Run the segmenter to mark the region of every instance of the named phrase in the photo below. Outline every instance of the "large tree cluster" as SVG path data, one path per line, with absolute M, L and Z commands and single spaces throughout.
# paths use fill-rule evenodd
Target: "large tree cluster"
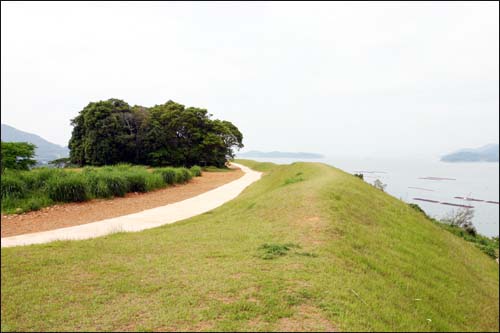
M 89 103 L 72 121 L 73 130 L 69 145 L 71 162 L 80 165 L 106 165 L 124 162 L 157 166 L 166 165 L 180 166 L 207 165 L 223 166 L 227 159 L 234 157 L 234 149 L 243 147 L 242 141 L 243 137 L 238 128 L 230 122 L 213 119 L 206 109 L 185 106 L 172 101 L 148 108 L 140 106 L 129 106 L 126 102 L 116 99 Z

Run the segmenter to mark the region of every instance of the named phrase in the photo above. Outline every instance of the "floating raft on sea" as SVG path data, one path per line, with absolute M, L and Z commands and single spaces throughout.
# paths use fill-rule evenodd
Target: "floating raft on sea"
M 439 201 L 427 199 L 421 198 L 413 198 L 413 200 L 423 201 L 428 202 L 436 203 L 440 203 Z
M 465 197 L 456 196 L 453 198 L 460 199 L 469 201 L 484 202 L 485 200 L 473 198 Z
M 437 177 L 419 177 L 419 179 L 432 180 L 456 180 L 455 178 L 451 178 Z
M 455 206 L 465 208 L 474 208 L 474 206 L 460 204 L 456 204 L 447 202 L 439 202 L 444 205 Z
M 498 201 L 494 201 L 478 199 L 474 198 L 464 197 L 456 196 L 453 198 L 460 199 L 470 201 L 482 202 L 494 204 L 500 204 Z
M 446 202 L 442 202 L 435 200 L 428 199 L 422 198 L 413 198 L 413 200 L 428 202 L 433 203 L 439 203 L 445 205 L 455 206 L 465 208 L 474 208 L 474 206 L 459 204 L 452 203 Z
M 408 188 L 421 190 L 430 191 L 435 191 L 432 189 L 430 189 L 418 187 L 414 187 L 408 186 Z

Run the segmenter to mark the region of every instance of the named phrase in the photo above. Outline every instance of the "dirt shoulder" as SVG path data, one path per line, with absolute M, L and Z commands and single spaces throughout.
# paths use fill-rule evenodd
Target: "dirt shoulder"
M 37 211 L 13 215 L 2 215 L 1 224 L 1 237 L 5 237 L 50 230 L 78 225 L 134 213 L 187 199 L 208 191 L 239 178 L 245 174 L 239 169 L 225 172 L 203 172 L 201 177 L 193 178 L 188 184 L 177 185 L 147 193 L 128 193 L 124 198 L 98 199 L 81 203 L 72 203 L 50 206 Z

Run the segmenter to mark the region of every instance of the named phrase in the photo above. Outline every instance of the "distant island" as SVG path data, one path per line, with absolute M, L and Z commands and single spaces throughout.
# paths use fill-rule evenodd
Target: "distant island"
M 452 153 L 445 155 L 441 157 L 441 161 L 448 162 L 499 162 L 499 144 L 490 144 L 474 149 L 462 149 Z
M 46 164 L 50 161 L 61 158 L 69 156 L 69 149 L 56 144 L 52 143 L 37 135 L 19 130 L 11 126 L 5 124 L 1 124 L 1 140 L 5 142 L 27 142 L 36 145 L 35 154 L 35 159 L 41 164 Z
M 324 158 L 324 156 L 320 154 L 315 153 L 299 152 L 283 152 L 277 151 L 267 152 L 257 151 L 253 150 L 255 151 L 250 151 L 242 153 L 238 153 L 236 157 L 255 158 L 296 158 L 311 159 L 315 159 Z

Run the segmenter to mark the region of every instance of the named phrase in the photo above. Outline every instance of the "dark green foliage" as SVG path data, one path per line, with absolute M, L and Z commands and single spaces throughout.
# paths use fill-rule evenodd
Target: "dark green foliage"
M 354 175 L 354 176 L 360 178 L 362 180 L 364 180 L 364 175 L 361 173 L 357 174 L 356 172 Z
M 36 146 L 32 144 L 24 142 L 5 142 L 1 141 L 1 169 L 2 173 L 5 169 L 28 170 L 36 164 L 36 162 L 33 158 L 35 154 L 35 150 Z
M 47 190 L 50 198 L 55 201 L 62 202 L 79 202 L 87 200 L 88 198 L 85 182 L 83 178 L 76 175 L 69 175 L 62 178 L 54 178 L 49 180 Z
M 16 198 L 21 198 L 25 196 L 27 188 L 25 183 L 17 176 L 13 174 L 3 174 L 1 180 L 1 193 L 2 199 L 7 197 Z
M 100 165 L 115 164 L 121 162 L 135 162 L 137 126 L 133 113 L 130 107 L 126 102 L 116 99 L 110 99 L 106 101 L 101 101 L 94 103 L 89 103 L 71 123 L 74 127 L 72 136 L 69 143 L 71 161 L 76 164 L 81 165 Z
M 212 120 L 206 109 L 189 107 L 170 101 L 164 104 L 148 108 L 137 106 L 131 107 L 122 100 L 111 99 L 88 104 L 72 121 L 73 129 L 72 137 L 69 144 L 71 161 L 79 165 L 100 165 L 115 164 L 120 162 L 139 163 L 157 166 L 174 165 L 178 166 L 211 165 L 222 167 L 228 158 L 234 158 L 233 147 L 241 148 L 243 138 L 237 127 L 228 121 Z
M 197 177 L 201 176 L 202 170 L 200 166 L 196 166 L 196 165 L 190 168 L 191 173 L 193 177 Z

